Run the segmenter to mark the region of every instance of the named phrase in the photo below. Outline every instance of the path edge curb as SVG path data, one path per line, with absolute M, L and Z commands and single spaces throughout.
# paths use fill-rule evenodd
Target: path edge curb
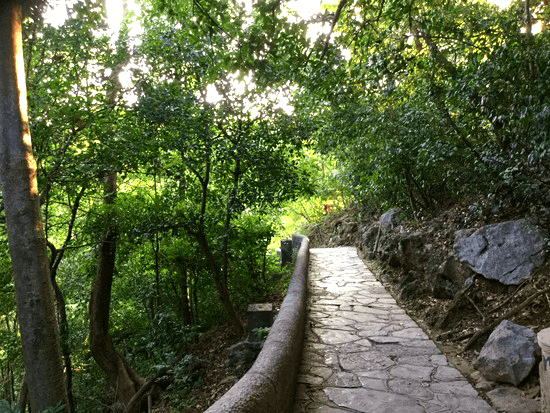
M 309 238 L 295 233 L 292 237 L 294 247 L 298 248 L 293 275 L 284 301 L 261 351 L 252 367 L 240 380 L 213 405 L 204 412 L 206 413 L 288 413 L 292 412 L 297 377 L 302 351 L 305 326 L 307 295 L 307 284 L 309 261 Z

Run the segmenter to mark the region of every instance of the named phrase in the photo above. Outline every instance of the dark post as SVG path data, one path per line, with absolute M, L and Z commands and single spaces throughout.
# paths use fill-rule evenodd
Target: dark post
M 290 239 L 283 239 L 285 240 L 281 240 L 281 264 L 283 267 L 292 262 L 292 255 L 293 251 L 292 246 L 292 240 Z
M 256 342 L 261 341 L 260 337 L 252 330 L 259 328 L 271 327 L 273 323 L 272 307 L 272 303 L 263 303 L 261 304 L 250 304 L 248 307 L 248 341 L 252 342 Z

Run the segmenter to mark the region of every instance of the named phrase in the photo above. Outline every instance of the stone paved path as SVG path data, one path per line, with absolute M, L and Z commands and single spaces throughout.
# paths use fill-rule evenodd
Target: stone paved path
M 486 413 L 495 411 L 478 394 L 465 378 L 449 362 L 417 324 L 398 306 L 393 298 L 373 276 L 357 255 L 355 248 L 342 247 L 333 249 L 311 249 L 309 281 L 308 316 L 305 341 L 294 408 L 294 413 L 312 412 L 321 413 L 367 412 L 377 413 L 466 412 Z

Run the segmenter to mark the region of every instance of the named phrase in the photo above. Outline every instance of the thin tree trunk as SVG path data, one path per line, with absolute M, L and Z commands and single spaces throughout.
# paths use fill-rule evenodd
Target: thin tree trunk
M 226 311 L 228 317 L 232 325 L 239 331 L 244 330 L 230 299 L 229 289 L 224 274 L 211 250 L 206 234 L 205 223 L 206 210 L 208 195 L 208 187 L 210 176 L 211 163 L 207 162 L 203 176 L 196 170 L 190 167 L 190 169 L 197 178 L 201 185 L 201 211 L 197 231 L 193 231 L 188 228 L 189 233 L 195 237 L 200 248 L 206 259 L 207 267 L 214 278 L 220 299 Z
M 188 289 L 188 272 L 183 259 L 176 258 L 175 264 L 177 271 L 180 277 L 180 287 L 182 298 L 182 309 L 181 307 L 182 314 L 182 318 L 185 325 L 191 325 L 193 321 L 190 308 Z
M 53 287 L 57 304 L 59 329 L 60 329 L 60 338 L 61 350 L 64 362 L 67 394 L 67 409 L 69 413 L 74 413 L 74 400 L 72 392 L 72 367 L 69 342 L 69 328 L 67 318 L 66 307 L 64 295 L 59 286 L 55 277 L 55 273 L 51 277 L 52 287 Z
M 195 324 L 199 324 L 200 320 L 199 316 L 198 299 L 198 295 L 197 291 L 198 287 L 198 282 L 199 278 L 196 271 L 194 271 L 193 274 L 192 278 L 191 291 L 191 307 L 193 320 Z
M 139 375 L 131 369 L 117 352 L 114 346 L 111 336 L 108 331 L 111 293 L 115 264 L 117 233 L 116 224 L 111 224 L 108 229 L 100 247 L 97 273 L 91 296 L 89 314 L 90 312 L 90 344 L 92 355 L 98 364 L 107 375 L 112 386 L 122 403 L 128 405 L 144 381 Z M 107 176 L 104 201 L 107 204 L 113 204 L 116 197 L 116 172 Z M 139 410 L 137 406 L 132 412 L 136 412 Z
M 36 176 L 36 164 L 32 152 L 27 110 L 25 77 L 22 46 L 22 19 L 21 4 L 15 0 L 5 0 L 0 3 L 0 99 L 0 173 L 3 189 L 4 203 L 14 277 L 19 320 L 31 407 L 34 412 L 40 412 L 46 408 L 60 403 L 67 405 L 54 303 L 49 277 L 49 265 L 43 228 L 41 223 L 39 197 Z
M 238 317 L 230 298 L 229 288 L 228 287 L 227 282 L 224 282 L 224 277 L 209 246 L 206 236 L 204 232 L 202 227 L 197 235 L 197 241 L 206 258 L 207 266 L 214 278 L 218 293 L 230 322 L 239 333 L 244 329 Z
M 160 301 L 160 264 L 159 260 L 160 250 L 159 238 L 157 230 L 155 229 L 154 239 L 151 242 L 154 255 L 155 280 L 155 297 L 154 297 L 152 317 L 153 319 L 155 318 Z
M 222 267 L 223 281 L 227 286 L 229 273 L 229 243 L 231 223 L 232 217 L 233 217 L 235 204 L 238 192 L 240 177 L 242 173 L 240 160 L 237 156 L 235 168 L 233 172 L 233 186 L 228 196 L 226 208 L 226 212 L 223 230 L 223 239 L 222 258 L 223 262 Z
M 68 400 L 68 409 L 69 413 L 74 412 L 74 400 L 72 390 L 72 366 L 69 339 L 69 326 L 66 311 L 66 304 L 63 292 L 57 282 L 57 271 L 62 260 L 65 252 L 72 238 L 72 233 L 76 219 L 77 213 L 80 205 L 80 201 L 87 189 L 84 185 L 74 201 L 71 211 L 71 217 L 68 226 L 65 240 L 61 250 L 57 250 L 53 244 L 48 241 L 48 246 L 51 252 L 50 267 L 50 277 L 56 300 L 61 343 L 61 350 L 64 361 L 66 384 Z
M 157 309 L 159 305 L 160 299 L 160 269 L 159 256 L 160 250 L 158 230 L 159 229 L 155 228 L 154 240 L 152 241 L 153 245 L 154 256 L 155 264 L 155 294 L 154 307 L 153 318 L 155 317 Z M 156 164 L 155 162 L 154 182 L 154 186 L 155 202 L 158 196 L 157 185 L 157 175 Z

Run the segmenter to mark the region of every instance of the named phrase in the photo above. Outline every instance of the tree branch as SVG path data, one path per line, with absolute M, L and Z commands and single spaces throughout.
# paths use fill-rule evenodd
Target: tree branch
M 474 334 L 472 338 L 468 341 L 464 347 L 463 351 L 470 349 L 483 335 L 487 333 L 499 324 L 504 320 L 511 317 L 526 307 L 530 304 L 537 298 L 541 295 L 550 292 L 550 287 L 549 287 L 535 293 L 528 298 L 522 303 L 505 314 L 492 322 Z
M 339 19 L 343 8 L 344 8 L 347 3 L 347 0 L 340 0 L 337 10 L 334 16 L 334 18 L 332 22 L 331 28 L 327 36 L 320 59 L 321 61 L 324 58 L 327 52 L 331 36 L 335 27 L 335 26 Z

